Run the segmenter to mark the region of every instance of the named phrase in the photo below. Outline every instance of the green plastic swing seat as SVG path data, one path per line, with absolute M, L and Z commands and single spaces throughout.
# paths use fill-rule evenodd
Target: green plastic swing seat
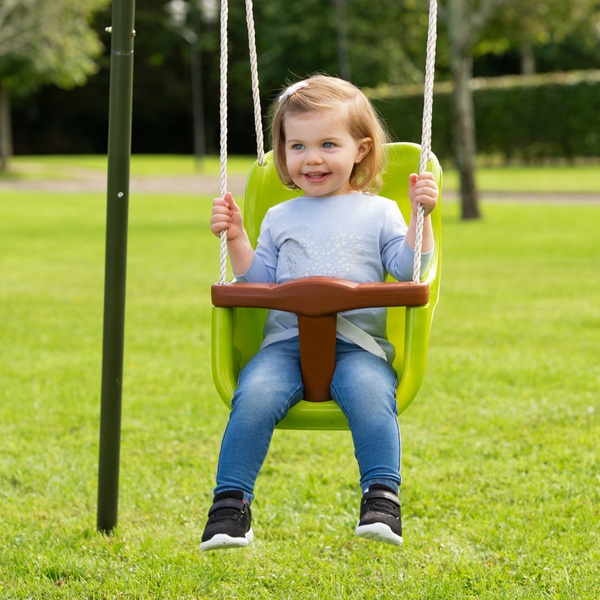
M 224 402 L 229 408 L 241 369 L 257 351 L 262 339 L 267 310 L 256 306 L 278 308 L 290 297 L 303 308 L 285 309 L 299 312 L 301 347 L 303 342 L 302 320 L 322 344 L 329 333 L 335 345 L 335 312 L 359 306 L 388 306 L 387 333 L 396 350 L 394 366 L 398 374 L 397 404 L 400 415 L 416 397 L 424 377 L 429 336 L 434 310 L 439 298 L 442 240 L 441 204 L 442 170 L 436 157 L 432 155 L 427 167 L 434 175 L 440 190 L 440 200 L 436 209 L 431 215 L 435 241 L 435 248 L 429 268 L 422 282 L 364 284 L 366 292 L 355 290 L 356 284 L 328 278 L 308 278 L 316 286 L 301 288 L 298 281 L 280 285 L 216 284 L 212 287 L 213 306 L 212 331 L 212 368 L 215 387 Z M 287 189 L 279 180 L 272 158 L 272 153 L 268 153 L 263 167 L 255 163 L 249 174 L 243 208 L 244 222 L 251 242 L 255 245 L 265 213 L 273 205 L 297 196 L 297 191 Z M 410 203 L 408 197 L 408 180 L 410 174 L 419 170 L 420 146 L 410 143 L 392 143 L 387 146 L 388 159 L 381 195 L 396 200 L 406 221 L 410 220 Z M 324 392 L 308 393 L 308 384 L 305 376 L 305 393 L 318 401 L 301 400 L 277 426 L 281 429 L 339 430 L 348 428 L 346 418 L 335 402 Z M 321 359 L 313 356 L 314 344 L 311 351 L 302 356 L 303 372 L 320 366 Z M 306 307 L 328 305 L 320 311 Z M 368 299 L 352 299 L 355 292 Z M 271 295 L 267 302 L 261 300 L 264 294 Z

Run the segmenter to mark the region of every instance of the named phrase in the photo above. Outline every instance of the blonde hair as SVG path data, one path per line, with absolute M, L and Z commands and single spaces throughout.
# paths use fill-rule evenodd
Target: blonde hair
M 285 121 L 287 117 L 316 112 L 336 111 L 344 120 L 349 133 L 356 141 L 367 137 L 372 139 L 372 147 L 362 161 L 354 165 L 349 182 L 352 190 L 375 193 L 379 191 L 382 185 L 381 174 L 385 164 L 385 144 L 389 139 L 383 124 L 372 105 L 360 89 L 345 80 L 323 75 L 314 75 L 300 83 L 297 83 L 282 94 L 273 114 L 271 129 L 271 135 L 275 167 L 282 182 L 291 189 L 299 189 L 292 180 L 286 166 L 285 135 Z

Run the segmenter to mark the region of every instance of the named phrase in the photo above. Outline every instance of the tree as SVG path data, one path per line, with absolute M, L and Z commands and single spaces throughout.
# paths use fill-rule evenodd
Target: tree
M 462 204 L 462 218 L 475 219 L 480 217 L 478 194 L 475 178 L 475 161 L 476 153 L 473 99 L 470 84 L 473 74 L 473 58 L 477 46 L 485 31 L 487 46 L 503 39 L 505 48 L 518 47 L 521 53 L 523 67 L 528 70 L 535 70 L 532 48 L 535 44 L 546 43 L 551 39 L 561 40 L 574 31 L 590 30 L 590 23 L 598 22 L 590 16 L 598 14 L 598 0 L 576 0 L 566 3 L 561 0 L 538 0 L 527 2 L 516 0 L 445 0 L 440 8 L 440 16 L 446 23 L 448 39 L 449 64 L 454 86 L 453 101 L 453 133 L 456 163 L 460 176 Z M 494 28 L 488 27 L 493 20 Z M 587 21 L 586 27 L 581 26 Z
M 580 55 L 588 52 L 591 57 L 598 44 L 600 9 L 600 0 L 572 0 L 566 4 L 563 0 L 538 0 L 533 2 L 510 3 L 500 11 L 486 30 L 486 44 L 493 54 L 501 54 L 511 49 L 517 52 L 520 58 L 520 73 L 525 74 L 534 74 L 537 70 L 537 51 L 545 47 L 562 43 L 575 33 Z M 556 64 L 552 64 L 552 71 L 557 68 Z
M 460 178 L 462 215 L 462 219 L 476 219 L 481 217 L 475 174 L 476 149 L 473 98 L 470 82 L 473 75 L 473 55 L 475 46 L 485 26 L 500 7 L 514 0 L 447 0 L 440 8 L 440 17 L 446 22 L 448 38 L 450 69 L 454 86 L 453 97 L 453 133 L 455 158 Z
M 305 76 L 316 71 L 322 71 L 331 75 L 350 76 L 351 81 L 360 87 L 366 86 L 373 87 L 383 83 L 398 84 L 421 81 L 427 22 L 426 8 L 421 0 L 327 0 L 306 0 L 300 3 L 283 0 L 255 0 L 258 46 L 262 77 L 267 87 L 273 90 L 281 88 L 287 80 Z
M 110 0 L 4 0 L 0 6 L 0 170 L 6 170 L 12 153 L 12 139 L 10 109 L 10 93 L 30 94 L 43 84 L 54 84 L 60 87 L 69 88 L 86 83 L 87 76 L 98 70 L 94 59 L 103 49 L 96 32 L 91 29 L 89 24 L 94 14 Z

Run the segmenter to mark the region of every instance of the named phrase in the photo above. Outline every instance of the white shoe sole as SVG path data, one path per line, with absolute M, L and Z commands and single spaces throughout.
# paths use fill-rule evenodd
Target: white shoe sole
M 251 528 L 245 535 L 245 537 L 235 538 L 225 534 L 217 534 L 210 539 L 200 544 L 200 549 L 205 551 L 241 547 L 247 547 L 253 540 L 253 532 Z
M 390 527 L 383 523 L 368 524 L 370 525 L 357 526 L 356 531 L 357 536 L 372 540 L 399 546 L 403 544 L 403 538 L 394 533 Z

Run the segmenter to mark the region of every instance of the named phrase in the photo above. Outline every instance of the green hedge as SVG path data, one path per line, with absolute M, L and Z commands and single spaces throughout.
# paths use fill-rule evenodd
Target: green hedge
M 491 79 L 474 79 L 472 83 L 474 96 L 477 145 L 478 154 L 534 162 L 550 159 L 600 156 L 600 70 L 532 76 L 515 76 Z M 423 109 L 422 88 L 411 86 L 402 88 L 381 88 L 367 91 L 374 104 L 385 120 L 396 139 L 419 142 L 421 138 L 421 117 Z M 446 82 L 435 85 L 432 148 L 439 158 L 452 158 L 451 109 L 451 86 Z

